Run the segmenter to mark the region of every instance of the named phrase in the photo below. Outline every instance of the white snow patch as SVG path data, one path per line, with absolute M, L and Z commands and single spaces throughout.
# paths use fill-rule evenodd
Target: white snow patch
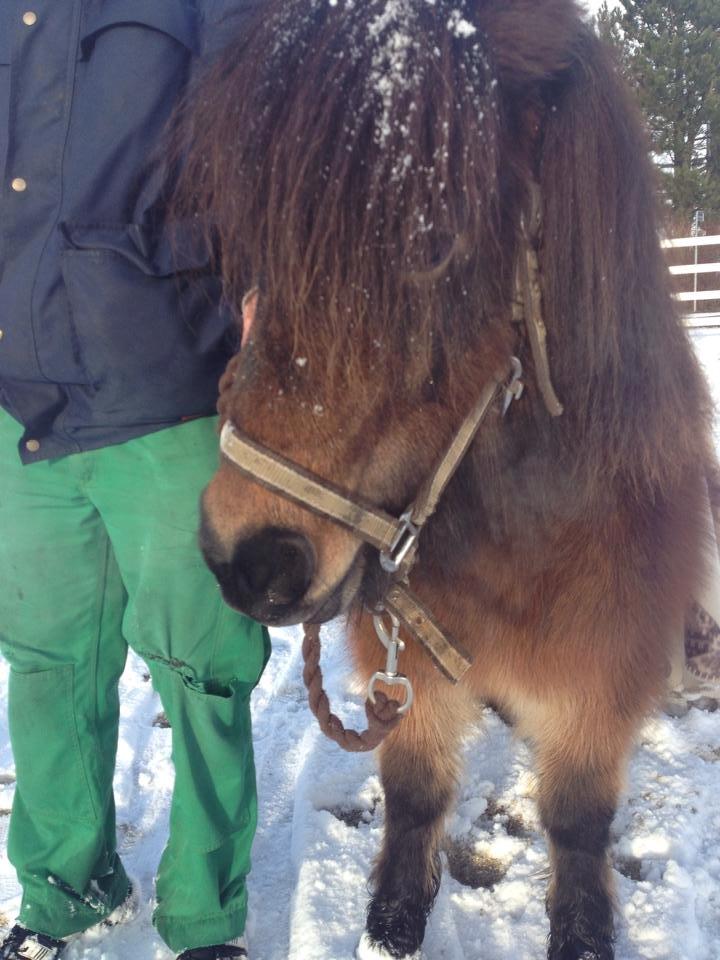
M 468 38 L 476 34 L 477 30 L 475 26 L 463 17 L 460 10 L 456 10 L 451 13 L 447 23 L 448 29 L 453 35 L 459 38 Z

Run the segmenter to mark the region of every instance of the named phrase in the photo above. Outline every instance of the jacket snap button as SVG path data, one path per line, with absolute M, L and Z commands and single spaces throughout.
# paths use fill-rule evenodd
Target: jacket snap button
M 27 188 L 27 183 L 25 179 L 19 177 L 14 179 L 13 179 L 11 184 L 12 188 L 15 192 L 24 192 Z
M 36 13 L 32 11 L 28 11 L 23 14 L 22 19 L 23 23 L 27 26 L 32 26 L 36 24 L 38 18 Z
M 35 439 L 29 439 L 25 445 L 27 450 L 32 453 L 38 452 L 40 448 L 40 442 Z

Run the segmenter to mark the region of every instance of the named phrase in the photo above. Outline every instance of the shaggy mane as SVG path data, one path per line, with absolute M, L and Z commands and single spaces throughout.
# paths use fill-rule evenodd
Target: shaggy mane
M 593 476 L 623 471 L 631 485 L 673 483 L 669 445 L 681 450 L 676 462 L 706 456 L 701 429 L 670 434 L 667 422 L 686 423 L 685 408 L 707 410 L 704 389 L 671 304 L 658 238 L 653 185 L 644 129 L 609 59 L 572 0 L 268 0 L 252 14 L 176 119 L 173 149 L 184 158 L 174 215 L 199 217 L 218 252 L 228 301 L 238 315 L 243 294 L 255 282 L 262 288 L 263 319 L 276 361 L 290 365 L 293 355 L 318 357 L 331 383 L 354 382 L 381 348 L 425 373 L 441 367 L 467 380 L 483 336 L 510 326 L 514 268 L 530 180 L 539 180 L 545 207 L 540 254 L 545 315 L 553 373 L 566 415 L 552 424 L 530 389 L 537 429 L 575 467 L 579 440 L 588 452 L 583 468 Z M 689 359 L 666 365 L 668 351 Z
M 430 357 L 433 342 L 441 336 L 449 355 L 463 351 L 485 320 L 507 319 L 512 269 L 518 178 L 512 165 L 499 166 L 503 119 L 496 75 L 481 26 L 461 13 L 457 2 L 311 2 L 269 2 L 207 76 L 184 130 L 193 149 L 180 186 L 185 206 L 207 211 L 220 248 L 228 298 L 236 310 L 248 285 L 259 279 L 265 296 L 266 314 L 305 351 L 333 356 L 342 348 L 344 375 L 349 353 L 363 363 L 363 345 L 381 342 L 391 348 Z

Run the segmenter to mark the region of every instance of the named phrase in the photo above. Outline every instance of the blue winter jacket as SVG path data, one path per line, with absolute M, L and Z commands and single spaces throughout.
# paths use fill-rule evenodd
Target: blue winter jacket
M 163 220 L 164 171 L 158 153 L 167 119 L 202 57 L 231 36 L 240 3 L 217 0 L 0 0 L 0 402 L 25 428 L 19 454 L 26 463 L 119 442 L 214 410 L 217 382 L 231 349 L 228 316 L 219 306 L 219 284 L 209 271 L 207 252 L 188 238 L 169 239 Z

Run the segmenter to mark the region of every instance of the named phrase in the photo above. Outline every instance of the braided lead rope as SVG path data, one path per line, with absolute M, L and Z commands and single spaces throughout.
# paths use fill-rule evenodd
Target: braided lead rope
M 368 699 L 364 705 L 368 722 L 368 729 L 362 733 L 352 730 L 346 730 L 339 718 L 331 712 L 328 698 L 323 688 L 323 678 L 320 666 L 320 655 L 321 649 L 319 624 L 304 624 L 304 637 L 302 649 L 304 664 L 303 679 L 307 689 L 310 708 L 317 719 L 322 732 L 347 752 L 368 752 L 374 750 L 397 725 L 402 716 L 398 711 L 401 705 L 381 692 L 375 692 L 375 705 Z

